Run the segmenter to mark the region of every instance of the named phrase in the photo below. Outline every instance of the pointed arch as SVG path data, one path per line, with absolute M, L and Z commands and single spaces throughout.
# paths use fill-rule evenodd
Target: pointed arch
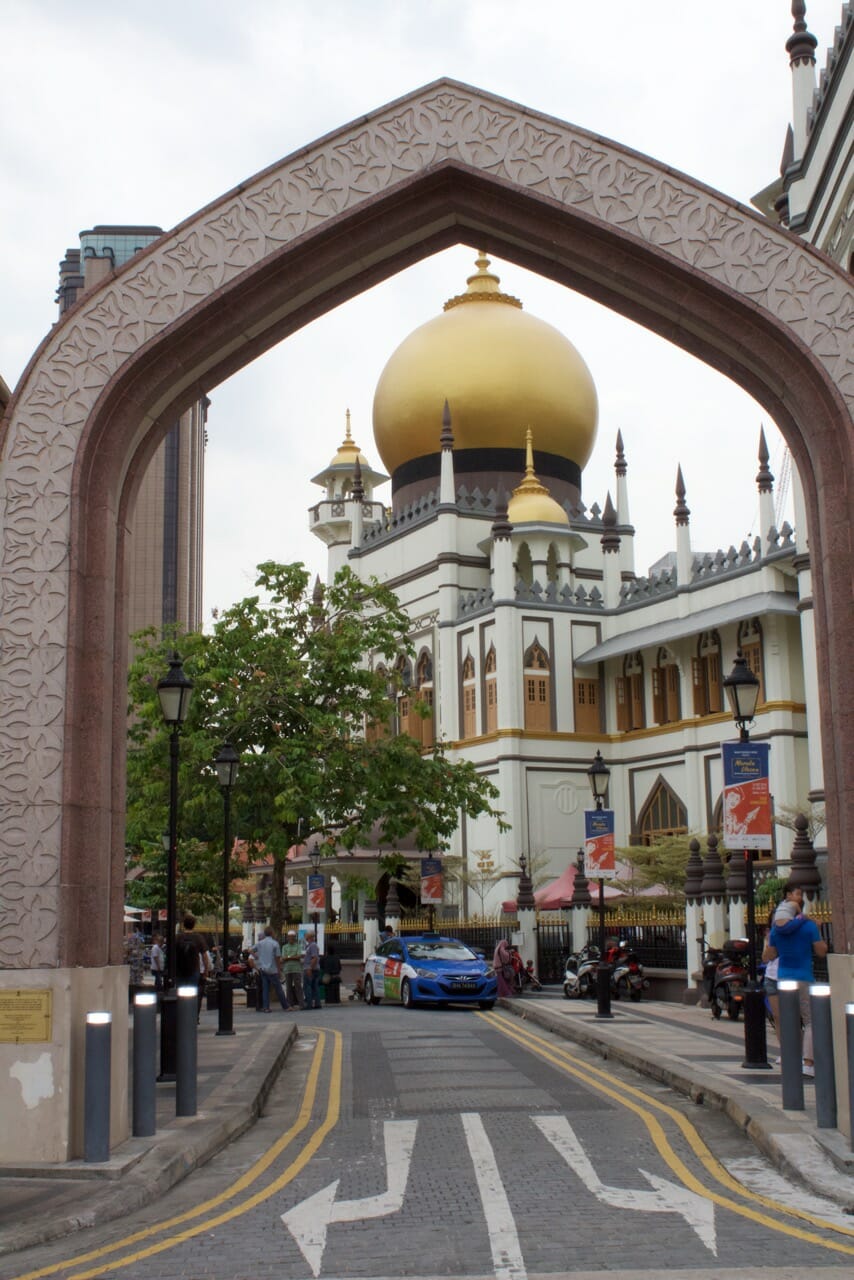
M 646 845 L 654 844 L 658 840 L 676 835 L 687 833 L 687 807 L 667 780 L 660 773 L 651 789 L 638 817 L 635 842 Z
M 486 715 L 486 733 L 493 733 L 497 731 L 498 721 L 497 656 L 494 643 L 490 643 L 484 661 L 484 672 Z
M 536 636 L 524 655 L 524 703 L 525 729 L 532 732 L 549 732 L 553 729 L 552 712 L 551 666 L 548 654 Z
M 418 702 L 422 712 L 427 711 L 426 715 L 419 713 L 414 716 L 411 731 L 424 747 L 432 747 L 435 741 L 433 661 L 431 651 L 425 647 L 420 650 L 416 663 L 415 680 Z
M 803 481 L 816 574 L 813 583 L 827 789 L 831 884 L 844 940 L 854 933 L 854 876 L 842 874 L 854 846 L 854 705 L 850 565 L 854 556 L 854 353 L 850 341 L 854 286 L 846 273 L 806 243 L 690 178 L 604 138 L 458 82 L 441 79 L 308 145 L 228 192 L 156 241 L 77 303 L 49 333 L 22 376 L 0 428 L 0 589 L 8 635 L 0 669 L 8 711 L 0 724 L 0 803 L 10 818 L 0 834 L 0 894 L 14 905 L 0 960 L 9 967 L 119 964 L 121 956 L 125 680 L 125 529 L 144 468 L 170 424 L 186 407 L 299 327 L 396 271 L 454 242 L 489 243 L 493 251 L 593 298 L 682 346 L 753 394 L 782 428 Z M 38 931 L 25 926 L 38 913 Z
M 533 584 L 534 578 L 533 561 L 530 549 L 527 542 L 523 542 L 519 545 L 515 566 L 517 579 L 527 587 L 530 588 Z
M 463 738 L 471 738 L 477 736 L 477 706 L 476 671 L 474 659 L 470 651 L 467 651 L 464 657 L 461 670 L 461 686 L 463 717 Z
M 702 716 L 720 713 L 723 709 L 722 661 L 720 637 L 717 630 L 709 630 L 698 637 L 696 654 L 692 659 L 693 710 L 695 715 Z

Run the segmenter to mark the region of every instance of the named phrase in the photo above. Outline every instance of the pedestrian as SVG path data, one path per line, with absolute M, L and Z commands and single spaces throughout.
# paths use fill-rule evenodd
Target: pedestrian
M 153 936 L 149 962 L 154 984 L 155 992 L 162 992 L 164 985 L 165 956 L 162 945 L 162 934 L 156 933 Z
M 815 1076 L 814 1066 L 809 987 L 813 979 L 813 958 L 827 955 L 827 945 L 821 938 L 817 924 L 803 913 L 803 889 L 789 880 L 784 886 L 784 900 L 776 910 L 768 944 L 763 953 L 764 960 L 778 958 L 777 981 L 797 981 L 803 1030 L 803 1071 L 806 1076 Z
M 494 950 L 493 967 L 497 980 L 499 997 L 509 997 L 513 995 L 513 988 L 514 972 L 510 947 L 506 939 L 502 938 L 498 942 Z
M 302 986 L 302 950 L 295 930 L 289 928 L 282 949 L 283 974 L 287 1000 L 294 1008 L 304 1005 Z
M 773 906 L 769 914 L 765 932 L 762 959 L 765 966 L 762 981 L 768 1006 L 770 1010 L 772 1024 L 779 1044 L 779 999 L 777 991 L 779 956 L 770 956 L 769 948 L 770 944 L 770 936 L 773 926 L 777 908 Z M 780 1063 L 781 1058 L 777 1057 L 776 1064 Z
M 258 1012 L 270 1012 L 270 991 L 271 985 L 275 991 L 282 1009 L 287 1010 L 289 1006 L 281 981 L 281 947 L 274 937 L 272 927 L 267 925 L 262 936 L 253 949 L 257 960 L 261 978 L 261 1002 Z
M 195 931 L 196 919 L 192 914 L 188 913 L 183 916 L 182 929 L 175 939 L 175 972 L 178 985 L 195 985 L 198 993 L 198 1003 L 197 1022 L 199 1018 L 204 991 L 204 983 L 208 972 L 207 949 L 204 939 Z
M 321 972 L 320 965 L 320 954 L 313 931 L 308 931 L 305 936 L 306 942 L 302 963 L 303 971 L 303 1009 L 320 1009 L 319 988 Z
M 322 981 L 325 991 L 325 1000 L 327 1004 L 334 1003 L 340 1003 L 340 994 L 342 965 L 340 958 L 336 953 L 333 945 L 329 944 L 325 953 L 322 958 Z

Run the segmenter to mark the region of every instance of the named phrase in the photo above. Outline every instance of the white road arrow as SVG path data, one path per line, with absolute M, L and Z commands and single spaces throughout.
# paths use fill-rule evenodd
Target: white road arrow
M 606 1186 L 599 1178 L 565 1116 L 533 1116 L 534 1122 L 587 1187 L 600 1201 L 612 1207 L 644 1212 L 677 1213 L 684 1217 L 689 1226 L 696 1232 L 707 1249 L 717 1256 L 714 1203 L 678 1184 L 639 1169 L 654 1190 L 649 1190 Z
M 315 1278 L 319 1276 L 329 1224 L 382 1217 L 399 1211 L 403 1204 L 418 1122 L 413 1121 L 386 1121 L 383 1126 L 386 1163 L 386 1190 L 380 1194 L 362 1199 L 336 1202 L 335 1197 L 340 1179 L 335 1181 L 281 1215 L 282 1222 L 295 1238 Z

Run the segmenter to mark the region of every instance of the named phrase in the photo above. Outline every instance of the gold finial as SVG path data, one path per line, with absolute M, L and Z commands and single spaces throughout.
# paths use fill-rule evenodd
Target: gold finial
M 351 414 L 348 407 L 345 414 L 346 421 L 345 442 L 351 441 Z
M 500 292 L 500 278 L 490 270 L 491 263 L 484 250 L 479 250 L 475 265 L 478 270 L 467 278 L 467 291 L 450 299 L 444 305 L 445 311 L 463 303 L 472 302 L 499 302 L 522 308 L 521 300 Z
M 540 482 L 534 471 L 533 452 L 533 430 L 528 426 L 526 433 L 526 468 L 525 475 L 519 486 L 514 489 L 508 507 L 508 518 L 511 523 L 539 522 L 569 524 L 568 518 L 564 510 L 551 496 L 548 489 Z
M 532 434 L 532 430 L 529 426 L 526 431 L 526 473 L 521 483 L 513 492 L 514 497 L 521 494 L 539 494 L 548 495 L 549 491 L 538 479 L 534 471 Z

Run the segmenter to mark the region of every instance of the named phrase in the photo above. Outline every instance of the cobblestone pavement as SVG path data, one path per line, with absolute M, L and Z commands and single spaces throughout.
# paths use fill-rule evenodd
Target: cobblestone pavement
M 601 1276 L 793 1280 L 812 1268 L 828 1280 L 854 1275 L 854 1220 L 831 1201 L 818 1200 L 774 1171 L 725 1115 L 672 1092 L 665 1083 L 640 1079 L 631 1069 L 500 1010 L 486 1015 L 466 1010 L 428 1011 L 344 1005 L 329 1018 L 306 1019 L 258 1122 L 160 1199 L 122 1218 L 0 1259 L 1 1280 L 55 1276 L 60 1280 L 116 1276 L 132 1280 L 288 1280 L 411 1277 L 495 1277 L 499 1280 Z

